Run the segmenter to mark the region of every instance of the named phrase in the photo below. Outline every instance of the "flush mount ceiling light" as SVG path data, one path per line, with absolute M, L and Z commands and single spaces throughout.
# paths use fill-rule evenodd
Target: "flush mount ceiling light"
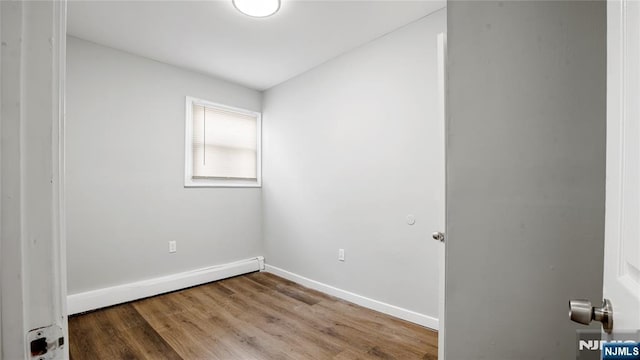
M 233 4 L 237 10 L 249 16 L 256 17 L 267 17 L 272 15 L 276 13 L 280 8 L 280 0 L 232 0 Z

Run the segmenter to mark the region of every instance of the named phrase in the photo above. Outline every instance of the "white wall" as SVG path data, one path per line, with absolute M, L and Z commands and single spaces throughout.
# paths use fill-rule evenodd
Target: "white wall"
M 324 64 L 266 92 L 264 97 L 263 180 L 263 224 L 267 263 L 305 277 L 367 297 L 437 318 L 438 314 L 438 274 L 437 244 L 429 234 L 438 230 L 439 215 L 443 208 L 443 195 L 436 185 L 444 165 L 443 135 L 439 133 L 438 112 L 436 34 L 446 30 L 445 10 L 441 10 L 425 18 Z M 346 262 L 337 261 L 338 248 L 346 249 Z M 416 215 L 416 224 L 410 227 L 405 219 L 408 214 Z
M 72 294 L 262 255 L 261 234 L 261 189 L 209 188 L 183 188 L 184 154 L 184 103 L 187 95 L 260 112 L 262 95 L 257 91 L 87 42 L 70 36 L 68 40 L 67 115 L 67 149 L 68 289 Z M 177 253 L 168 254 L 169 240 L 177 240 Z

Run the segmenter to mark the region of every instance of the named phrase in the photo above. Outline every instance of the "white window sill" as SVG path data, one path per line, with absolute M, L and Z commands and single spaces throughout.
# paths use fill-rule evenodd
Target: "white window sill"
M 187 188 L 261 188 L 261 181 L 245 180 L 224 180 L 202 179 L 185 179 L 184 187 Z

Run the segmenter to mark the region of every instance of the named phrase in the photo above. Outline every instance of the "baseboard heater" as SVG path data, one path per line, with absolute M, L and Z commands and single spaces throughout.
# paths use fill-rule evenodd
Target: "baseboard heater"
M 202 268 L 180 273 L 104 288 L 70 295 L 67 296 L 67 310 L 69 315 L 81 313 L 101 308 L 157 295 L 178 290 L 256 271 L 264 270 L 264 257 L 257 257 L 225 264 Z

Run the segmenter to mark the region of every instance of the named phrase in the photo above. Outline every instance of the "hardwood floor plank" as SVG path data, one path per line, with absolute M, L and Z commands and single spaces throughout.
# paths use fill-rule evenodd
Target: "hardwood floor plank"
M 224 304 L 215 301 L 211 297 L 205 299 L 206 307 L 197 295 L 205 289 L 200 288 L 182 291 L 174 294 L 179 301 L 190 306 L 186 311 L 177 315 L 186 330 L 186 334 L 180 337 L 177 351 L 187 358 L 192 358 L 193 354 L 187 350 L 193 347 L 202 347 L 203 339 L 209 339 L 209 344 L 216 340 L 215 347 L 206 348 L 209 353 L 219 350 L 224 350 L 235 353 L 234 357 L 229 356 L 225 358 L 256 358 L 291 359 L 289 344 L 279 339 L 274 339 L 272 335 L 257 327 L 254 316 L 246 316 L 247 310 L 231 302 Z M 220 286 L 208 284 L 206 288 L 211 289 Z M 218 355 L 209 355 L 209 358 L 223 358 Z M 149 315 L 148 320 L 153 324 L 155 320 Z M 140 308 L 140 312 L 144 314 L 144 309 Z M 225 311 L 220 311 L 220 304 Z
M 253 273 L 72 317 L 69 322 L 71 355 L 74 360 L 91 359 L 215 359 L 226 360 L 323 359 L 437 359 L 437 332 L 373 311 L 310 289 L 268 273 Z
M 316 303 L 325 300 L 330 300 L 335 299 L 331 296 L 309 288 L 303 287 L 300 285 L 291 281 L 266 272 L 252 274 L 255 276 L 247 277 L 252 280 L 261 284 L 266 287 L 278 290 L 287 288 L 294 289 L 305 296 L 312 298 L 311 302 Z
M 143 303 L 135 303 L 136 307 L 145 318 L 184 359 L 228 359 L 239 358 L 244 354 L 233 350 L 226 346 L 219 331 L 219 324 L 205 321 L 190 313 L 191 304 L 186 303 L 181 307 L 185 310 L 165 315 L 161 311 L 171 306 L 160 297 L 149 299 Z M 179 299 L 180 292 L 171 294 L 174 300 Z
M 325 299 L 312 307 L 314 319 L 320 317 L 343 320 L 335 326 L 328 329 L 325 333 L 330 333 L 337 337 L 343 329 L 336 327 L 341 326 L 352 327 L 354 332 L 351 336 L 367 334 L 367 338 L 371 338 L 372 348 L 377 343 L 388 343 L 392 340 L 413 351 L 413 354 L 402 353 L 397 356 L 410 356 L 415 359 L 419 354 L 424 353 L 424 349 L 430 349 L 437 354 L 437 333 L 426 328 L 367 309 L 345 301 L 322 294 Z M 306 289 L 299 285 L 291 282 L 287 282 L 279 285 Z M 376 357 L 381 348 L 373 351 L 369 348 L 367 352 L 371 351 L 371 357 Z M 246 279 L 254 280 L 259 276 L 263 275 L 260 273 Z M 363 345 L 368 340 L 362 340 Z M 270 273 L 265 275 L 272 276 Z
M 74 317 L 69 318 L 70 355 L 71 359 L 104 359 L 108 360 L 115 359 L 182 359 L 147 322 L 140 316 L 130 304 L 125 304 Z
M 315 306 L 317 310 L 323 312 L 327 312 L 327 316 L 334 317 L 341 316 L 346 323 L 356 326 L 360 329 L 372 330 L 388 341 L 399 342 L 406 345 L 415 344 L 416 348 L 421 348 L 425 346 L 429 346 L 433 347 L 437 346 L 437 333 L 433 331 L 414 324 L 373 311 L 342 300 L 331 302 L 322 302 Z
M 248 312 L 257 315 L 252 317 L 252 322 L 266 332 L 281 339 L 286 339 L 295 352 L 307 359 L 329 359 L 341 351 L 341 347 L 326 340 L 321 334 L 297 319 L 292 319 L 290 315 L 281 309 L 269 305 L 274 300 L 266 293 L 261 296 L 256 296 L 252 295 L 264 291 L 249 287 L 244 287 L 253 283 L 246 278 L 237 279 L 237 283 L 233 286 L 238 289 L 236 296 L 236 303 L 243 309 L 248 309 Z M 301 305 L 296 311 L 302 311 L 305 305 Z
M 280 333 L 268 331 L 275 329 L 267 327 L 274 318 L 248 303 L 236 293 L 226 298 L 215 292 L 206 292 L 199 297 L 203 301 L 202 305 L 209 304 L 215 304 L 224 307 L 226 311 L 221 313 L 205 306 L 199 308 L 201 315 L 216 318 L 219 324 L 223 328 L 231 335 L 236 347 L 245 347 L 256 356 L 267 358 L 281 358 L 285 359 L 294 358 L 291 354 L 299 353 L 304 350 L 295 348 L 296 341 L 288 341 Z
M 368 316 L 374 316 L 376 315 L 357 314 L 341 311 L 337 311 L 333 308 L 337 303 L 329 305 L 325 303 L 320 306 L 316 306 L 314 310 L 329 317 L 340 316 L 340 320 L 334 328 L 337 333 L 359 345 L 359 350 L 364 350 L 374 358 L 385 358 L 384 354 L 389 354 L 395 358 L 403 359 L 408 358 L 414 359 L 421 358 L 427 352 L 437 349 L 425 343 L 422 344 L 414 339 L 393 336 L 391 328 L 387 326 L 382 326 L 374 327 L 366 324 Z M 424 332 L 425 339 L 431 334 Z
M 353 346 L 352 339 L 360 346 L 359 350 L 369 353 L 369 358 L 384 358 L 385 350 L 380 347 L 376 347 L 378 343 L 390 343 L 389 334 L 393 333 L 393 327 L 381 326 L 380 322 L 370 322 L 369 318 L 380 318 L 391 319 L 391 317 L 329 296 L 325 301 L 317 304 L 332 304 L 339 309 L 343 305 L 350 305 L 350 309 L 341 308 L 341 312 L 326 306 L 319 308 L 315 305 L 303 312 L 310 314 L 311 324 L 320 319 L 330 320 L 315 326 L 323 337 L 330 337 L 338 340 L 346 347 Z M 391 351 L 399 358 L 420 358 L 426 352 L 422 349 L 429 349 L 432 344 L 437 344 L 436 333 L 424 328 L 398 319 L 397 324 L 414 327 L 414 331 L 419 330 L 422 336 L 426 338 L 432 337 L 433 339 L 422 344 L 402 338 L 397 340 L 403 346 Z M 242 278 L 252 280 L 263 274 L 256 274 Z M 304 288 L 294 283 L 289 283 L 283 286 Z M 357 317 L 349 310 L 360 310 Z M 409 349 L 401 349 L 406 346 Z M 296 309 L 297 314 L 301 312 Z M 409 337 L 410 340 L 416 337 Z M 436 352 L 438 348 L 433 348 Z

